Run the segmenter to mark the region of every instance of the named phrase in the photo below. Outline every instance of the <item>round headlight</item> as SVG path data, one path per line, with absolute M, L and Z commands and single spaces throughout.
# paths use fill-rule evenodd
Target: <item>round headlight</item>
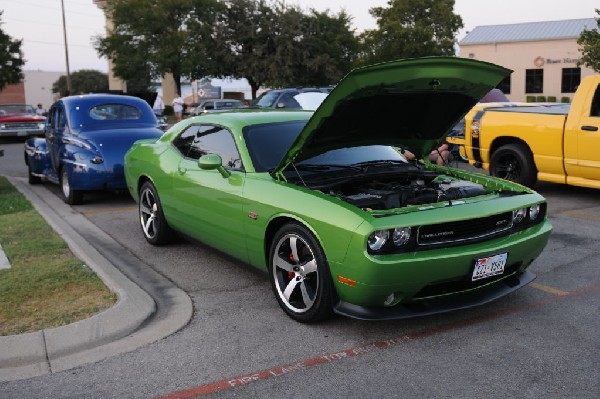
M 392 236 L 394 245 L 398 247 L 402 246 L 409 242 L 411 235 L 411 229 L 408 227 L 404 227 L 402 228 L 398 228 L 394 229 L 393 234 Z
M 38 128 L 40 129 L 44 129 L 45 127 L 45 123 L 38 123 Z
M 541 209 L 540 203 L 530 207 L 529 210 L 529 217 L 532 221 L 537 219 L 540 213 Z
M 379 230 L 381 231 L 376 231 L 371 234 L 368 239 L 368 245 L 370 250 L 374 251 L 378 251 L 385 245 L 389 238 L 389 231 L 385 230 Z
M 522 222 L 526 215 L 526 209 L 524 208 L 516 210 L 513 211 L 513 223 L 517 224 L 521 222 Z

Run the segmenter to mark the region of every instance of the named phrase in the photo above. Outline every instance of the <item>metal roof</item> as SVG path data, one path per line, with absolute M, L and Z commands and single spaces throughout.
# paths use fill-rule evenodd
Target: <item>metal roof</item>
M 594 18 L 538 22 L 498 25 L 478 26 L 466 35 L 466 37 L 459 42 L 459 45 L 466 45 L 500 43 L 531 41 L 555 40 L 566 39 L 574 39 L 578 38 L 584 29 L 598 29 L 598 24 Z

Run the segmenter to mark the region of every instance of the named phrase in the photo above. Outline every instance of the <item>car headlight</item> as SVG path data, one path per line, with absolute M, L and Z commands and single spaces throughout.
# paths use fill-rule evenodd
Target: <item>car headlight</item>
M 520 208 L 522 209 L 514 210 L 513 213 L 513 222 L 514 224 L 518 224 L 522 222 L 526 216 L 527 212 L 527 209 L 525 208 Z
M 38 123 L 38 128 L 40 129 L 44 129 L 45 127 L 45 123 Z
M 374 251 L 378 251 L 386 244 L 388 240 L 390 235 L 388 230 L 380 230 L 374 232 L 369 236 L 368 241 L 368 245 L 370 250 Z
M 400 247 L 404 245 L 409 242 L 411 235 L 411 228 L 407 227 L 402 227 L 404 228 L 395 228 L 392 235 L 393 242 L 395 246 Z
M 529 209 L 529 217 L 531 221 L 535 221 L 538 217 L 540 214 L 541 208 L 540 204 L 538 204 L 531 206 Z

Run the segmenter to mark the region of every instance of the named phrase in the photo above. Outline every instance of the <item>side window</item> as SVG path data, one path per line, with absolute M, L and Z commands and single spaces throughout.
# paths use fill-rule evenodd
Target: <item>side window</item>
M 600 117 L 600 84 L 596 89 L 592 102 L 591 107 L 590 116 L 593 117 Z
M 57 129 L 61 129 L 65 128 L 66 124 L 66 114 L 64 108 L 60 107 L 57 107 L 56 120 L 56 127 Z
M 190 150 L 192 144 L 200 127 L 196 125 L 195 126 L 191 126 L 183 132 L 173 140 L 173 144 L 179 151 L 184 157 L 187 157 Z
M 208 102 L 204 104 L 203 108 L 206 110 L 211 110 L 215 109 L 215 106 L 213 102 Z
M 224 168 L 242 170 L 243 166 L 241 162 L 240 156 L 231 133 L 227 130 L 218 126 L 200 126 L 193 141 L 188 157 L 197 160 L 203 155 L 212 154 L 216 154 L 222 157 Z

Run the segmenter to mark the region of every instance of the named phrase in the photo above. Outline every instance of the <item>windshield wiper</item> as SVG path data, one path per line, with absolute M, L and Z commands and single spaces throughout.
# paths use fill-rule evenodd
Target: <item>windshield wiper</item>
M 299 170 L 321 171 L 330 170 L 335 168 L 342 169 L 351 169 L 353 170 L 362 171 L 362 168 L 359 166 L 351 165 L 329 164 L 294 164 L 295 168 Z

